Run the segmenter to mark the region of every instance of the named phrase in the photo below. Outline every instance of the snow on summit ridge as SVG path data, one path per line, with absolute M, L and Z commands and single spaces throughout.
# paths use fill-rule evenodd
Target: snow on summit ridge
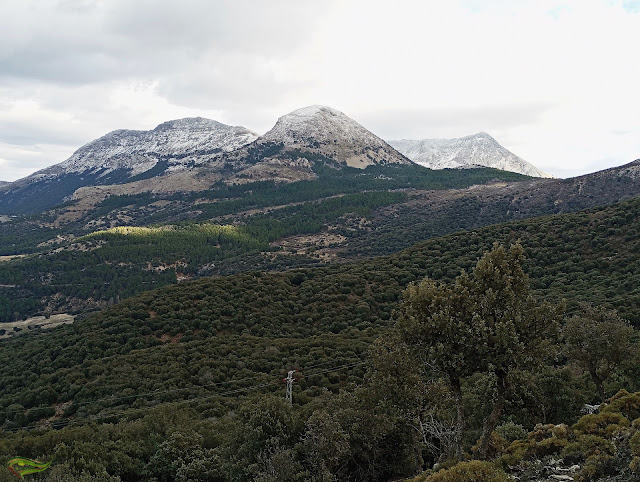
M 80 147 L 68 159 L 0 188 L 0 205 L 9 211 L 26 212 L 56 205 L 69 198 L 84 187 L 126 185 L 135 182 L 149 180 L 150 189 L 175 191 L 181 186 L 206 185 L 205 176 L 195 179 L 194 168 L 210 163 L 227 152 L 237 150 L 258 138 L 257 134 L 243 127 L 229 126 L 216 121 L 200 117 L 169 120 L 148 131 L 122 129 L 113 131 Z M 140 188 L 132 187 L 117 192 L 128 192 Z
M 492 136 L 485 132 L 480 132 L 473 135 L 451 139 L 395 140 L 389 141 L 389 144 L 413 161 L 425 167 L 435 169 L 458 168 L 489 167 L 522 174 L 534 177 L 549 178 L 550 176 L 511 152 L 499 144 Z
M 104 170 L 108 172 L 118 169 L 131 169 L 131 176 L 146 171 L 155 165 L 160 158 L 169 159 L 174 168 L 187 163 L 193 153 L 202 153 L 227 152 L 246 145 L 257 138 L 257 134 L 243 127 L 228 126 L 213 120 L 198 117 L 180 119 L 164 122 L 151 131 L 121 130 L 113 131 L 81 147 L 66 161 L 34 174 L 40 178 L 80 172 Z
M 399 153 L 388 144 L 343 113 L 330 107 L 319 105 L 312 105 L 295 110 L 279 118 L 273 128 L 257 141 L 281 143 L 288 147 L 305 149 L 317 152 L 353 167 L 363 168 L 367 165 L 393 163 L 410 164 L 409 160 Z
M 294 111 L 279 118 L 273 128 L 261 138 L 281 142 L 287 145 L 299 144 L 310 139 L 320 142 L 332 141 L 336 140 L 339 143 L 360 143 L 366 140 L 371 140 L 374 145 L 381 146 L 386 143 L 377 137 L 343 113 L 330 107 L 318 105 L 311 105 Z
M 199 117 L 167 121 L 148 131 L 121 129 L 113 131 L 80 147 L 67 160 L 39 171 L 23 179 L 16 181 L 16 185 L 27 184 L 37 181 L 56 178 L 69 174 L 98 173 L 102 176 L 111 172 L 124 169 L 132 176 L 145 172 L 154 167 L 159 160 L 167 160 L 170 170 L 180 169 L 188 163 L 208 154 L 211 155 L 236 149 L 249 143 L 258 138 L 257 134 L 243 127 L 228 126 L 217 121 Z

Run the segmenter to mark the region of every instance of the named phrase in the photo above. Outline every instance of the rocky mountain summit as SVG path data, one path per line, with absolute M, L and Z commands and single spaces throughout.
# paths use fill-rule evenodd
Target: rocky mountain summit
M 264 142 L 282 143 L 286 148 L 298 148 L 318 153 L 352 167 L 362 168 L 374 164 L 410 164 L 409 160 L 384 141 L 338 110 L 325 106 L 314 105 L 299 109 L 279 118 L 274 127 L 256 142 Z
M 279 118 L 273 128 L 249 145 L 221 157 L 208 165 L 232 166 L 235 175 L 227 180 L 233 183 L 250 182 L 269 179 L 279 182 L 291 182 L 317 178 L 315 165 L 328 163 L 337 168 L 346 167 L 365 168 L 371 165 L 387 165 L 392 164 L 409 165 L 414 164 L 394 148 L 340 111 L 326 106 L 314 105 L 293 111 Z
M 481 132 L 474 135 L 451 139 L 396 140 L 389 141 L 389 144 L 416 163 L 432 169 L 459 168 L 489 167 L 518 173 L 534 177 L 550 178 L 550 176 L 511 152 L 499 144 L 495 139 L 485 132 Z
M 39 208 L 52 206 L 60 203 L 81 187 L 129 183 L 133 181 L 159 176 L 166 172 L 174 172 L 204 164 L 222 153 L 235 150 L 255 140 L 259 135 L 243 127 L 229 126 L 213 120 L 198 117 L 181 119 L 165 122 L 150 131 L 118 130 L 109 133 L 81 147 L 67 160 L 4 186 L 0 195 L 0 212 L 28 212 Z
M 72 199 L 76 201 L 90 197 L 92 204 L 112 195 L 135 194 L 142 192 L 167 193 L 201 191 L 218 182 L 233 184 L 270 180 L 280 183 L 315 179 L 326 165 L 338 170 L 344 167 L 363 168 L 373 165 L 412 165 L 416 163 L 433 169 L 479 167 L 486 166 L 538 177 L 550 177 L 499 145 L 489 134 L 483 133 L 458 139 L 427 139 L 420 141 L 407 140 L 386 142 L 340 111 L 327 106 L 313 105 L 291 112 L 279 118 L 272 129 L 261 136 L 243 127 L 234 127 L 201 117 L 180 119 L 166 122 L 149 131 L 115 130 L 81 147 L 67 160 L 12 183 L 0 185 L 0 213 L 11 214 L 37 212 Z
M 202 162 L 202 156 L 231 151 L 250 143 L 259 136 L 244 127 L 229 126 L 213 120 L 198 117 L 175 120 L 162 123 L 151 131 L 123 130 L 116 130 L 85 145 L 79 149 L 66 161 L 38 172 L 26 179 L 44 179 L 72 173 L 100 173 L 100 178 L 119 169 L 128 170 L 131 177 L 149 170 L 161 160 L 166 160 L 173 169 L 182 167 L 194 162 Z

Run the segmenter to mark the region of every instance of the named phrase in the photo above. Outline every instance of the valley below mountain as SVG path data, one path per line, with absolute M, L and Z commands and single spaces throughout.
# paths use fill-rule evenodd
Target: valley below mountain
M 582 302 L 615 309 L 636 326 L 640 321 L 637 307 L 640 302 L 638 254 L 640 205 L 637 198 L 607 207 L 510 222 L 426 240 L 396 254 L 347 264 L 274 273 L 259 271 L 186 282 L 140 294 L 88 318 L 50 331 L 2 340 L 0 398 L 3 422 L 0 443 L 9 450 L 18 446 L 29 449 L 36 443 L 43 454 L 50 454 L 62 440 L 76 443 L 63 461 L 73 460 L 96 439 L 115 437 L 92 461 L 109 473 L 131 481 L 165 471 L 152 462 L 161 449 L 156 446 L 122 445 L 143 433 L 168 443 L 184 431 L 196 434 L 191 451 L 207 445 L 200 437 L 208 433 L 219 437 L 206 457 L 215 469 L 243 472 L 247 458 L 258 456 L 251 452 L 237 453 L 232 447 L 243 442 L 251 425 L 270 426 L 267 419 L 246 418 L 248 413 L 300 417 L 304 433 L 285 424 L 278 442 L 294 447 L 327 405 L 349 444 L 342 454 L 346 464 L 356 464 L 350 457 L 384 457 L 414 443 L 402 414 L 387 406 L 389 379 L 377 386 L 376 377 L 385 377 L 385 343 L 376 337 L 388 338 L 396 321 L 395 312 L 406 286 L 427 276 L 444 284 L 471 267 L 495 243 L 522 243 L 527 257 L 523 265 L 536 295 L 554 304 L 566 302 L 567 315 L 578 313 Z M 583 404 L 590 401 L 588 383 L 566 368 L 547 365 L 513 386 L 516 402 L 506 408 L 505 416 L 526 427 L 541 419 L 554 426 L 577 421 Z M 481 414 L 469 407 L 483 407 L 485 380 L 464 381 L 471 427 L 479 425 Z M 373 427 L 386 433 L 400 430 L 402 444 L 371 452 L 360 450 L 361 436 L 371 444 Z M 282 373 L 298 368 L 291 409 L 282 400 Z M 403 467 L 370 465 L 364 479 L 388 473 L 404 474 L 417 469 L 415 458 L 412 463 Z M 640 388 L 632 370 L 621 374 L 607 389 L 612 394 L 619 382 L 633 391 Z M 351 417 L 366 415 L 372 417 L 363 433 L 349 429 Z M 117 467 L 108 462 L 116 457 L 139 461 L 135 464 Z M 509 461 L 520 460 L 512 448 L 503 452 Z M 308 450 L 299 446 L 299 457 L 310 457 Z M 230 431 L 231 422 L 242 424 L 238 431 Z M 585 463 L 581 454 L 567 459 Z M 528 466 L 512 467 L 522 475 Z M 575 423 L 571 430 L 588 430 Z

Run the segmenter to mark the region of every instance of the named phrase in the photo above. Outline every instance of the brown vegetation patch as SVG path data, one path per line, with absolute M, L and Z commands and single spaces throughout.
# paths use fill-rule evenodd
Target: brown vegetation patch
M 272 242 L 270 246 L 280 247 L 287 252 L 302 255 L 313 255 L 327 261 L 336 258 L 339 252 L 345 250 L 347 238 L 337 233 L 325 232 L 311 235 L 296 235 Z
M 6 261 L 10 261 L 16 259 L 28 256 L 29 255 L 23 254 L 19 255 L 14 255 L 0 256 L 0 262 Z
M 164 343 L 177 344 L 179 343 L 184 334 L 183 333 L 179 333 L 173 336 L 170 335 L 165 333 L 159 339 L 160 341 Z
M 9 337 L 17 334 L 24 333 L 34 330 L 47 330 L 66 324 L 73 323 L 75 319 L 74 315 L 66 314 L 53 314 L 48 317 L 42 316 L 37 316 L 18 321 L 5 323 L 0 324 L 0 328 L 5 329 L 5 334 L 0 335 L 0 339 Z

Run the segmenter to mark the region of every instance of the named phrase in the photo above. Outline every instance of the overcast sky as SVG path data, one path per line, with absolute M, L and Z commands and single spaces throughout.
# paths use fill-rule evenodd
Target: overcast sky
M 279 116 L 308 104 L 325 104 L 342 111 L 384 139 L 458 137 L 485 130 L 514 153 L 554 176 L 567 177 L 627 163 L 640 157 L 640 90 L 639 86 L 640 0 L 412 0 L 266 0 L 57 0 L 1 0 L 0 11 L 0 180 L 11 181 L 66 159 L 80 146 L 116 128 L 151 129 L 161 122 L 182 117 L 203 116 L 234 125 L 242 125 L 261 134 L 271 128 Z

